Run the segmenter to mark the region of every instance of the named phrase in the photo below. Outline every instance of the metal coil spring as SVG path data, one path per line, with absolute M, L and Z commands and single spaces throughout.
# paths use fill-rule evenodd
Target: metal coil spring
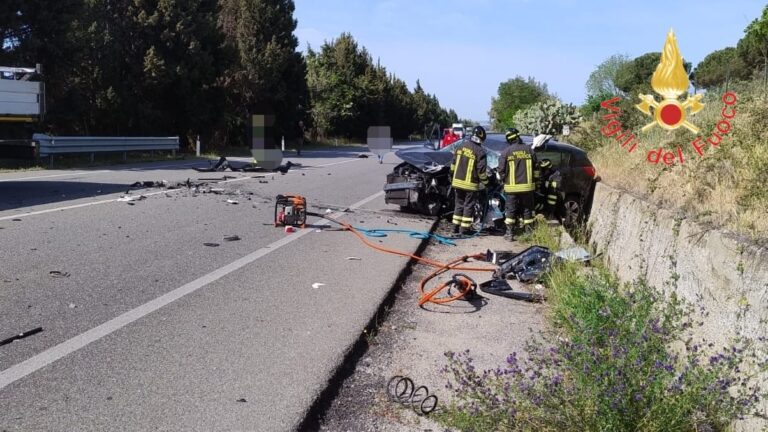
M 426 415 L 434 411 L 438 403 L 438 399 L 436 395 L 430 395 L 427 386 L 422 386 L 416 387 L 414 383 L 410 378 L 403 376 L 394 376 L 387 382 L 387 394 L 390 401 L 399 403 L 411 407 L 417 415 Z

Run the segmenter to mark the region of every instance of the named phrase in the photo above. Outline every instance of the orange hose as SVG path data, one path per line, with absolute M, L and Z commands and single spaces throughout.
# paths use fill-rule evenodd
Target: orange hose
M 453 281 L 444 283 L 440 285 L 428 292 L 424 291 L 427 282 L 437 276 L 450 270 L 485 272 L 493 272 L 495 268 L 479 267 L 465 267 L 456 265 L 471 259 L 480 259 L 484 257 L 484 254 L 467 255 L 457 259 L 447 264 L 442 263 L 405 252 L 380 246 L 370 242 L 350 224 L 334 220 L 341 225 L 343 229 L 351 232 L 355 235 L 366 245 L 377 251 L 405 257 L 413 259 L 422 264 L 437 268 L 434 272 L 421 280 L 419 287 L 421 294 L 419 301 L 419 306 L 423 306 L 427 302 L 438 304 L 442 304 L 457 300 L 463 297 L 471 291 L 472 284 L 468 278 L 464 277 L 460 277 L 457 281 L 461 286 L 458 293 L 450 296 L 435 298 L 438 293 L 452 284 Z

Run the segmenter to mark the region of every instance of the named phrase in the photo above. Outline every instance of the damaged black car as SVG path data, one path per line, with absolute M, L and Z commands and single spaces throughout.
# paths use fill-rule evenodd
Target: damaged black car
M 452 204 L 451 182 L 449 168 L 454 150 L 464 142 L 460 140 L 437 151 L 427 143 L 424 147 L 411 147 L 394 152 L 403 162 L 397 165 L 388 176 L 384 187 L 386 203 L 400 206 L 402 210 L 435 216 L 451 210 Z M 549 159 L 555 168 L 560 171 L 563 177 L 556 215 L 566 226 L 574 225 L 584 220 L 589 213 L 595 185 L 599 178 L 585 151 L 569 144 L 551 139 L 535 150 L 538 160 Z M 499 155 L 507 145 L 503 134 L 488 134 L 483 146 L 487 153 L 489 169 L 495 170 L 498 166 Z M 488 196 L 488 201 L 496 200 L 492 204 L 486 203 L 485 209 L 498 206 L 499 196 Z M 532 144 L 533 136 L 521 136 L 525 144 Z M 538 194 L 536 199 L 543 202 L 546 198 Z

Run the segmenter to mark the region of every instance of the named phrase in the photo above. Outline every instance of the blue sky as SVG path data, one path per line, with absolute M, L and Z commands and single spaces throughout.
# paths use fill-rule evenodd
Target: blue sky
M 613 0 L 479 0 L 471 1 L 449 0 L 295 0 L 298 38 L 303 52 L 308 42 L 314 48 L 344 32 L 348 32 L 390 71 L 406 81 L 412 89 L 418 78 L 428 92 L 436 94 L 443 106 L 455 109 L 461 117 L 484 121 L 499 83 L 517 75 L 532 76 L 543 82 L 564 101 L 579 104 L 585 97 L 584 85 L 591 71 L 607 57 L 619 52 L 634 57 L 650 51 L 661 51 L 668 29 L 674 28 L 682 55 L 694 65 L 712 51 L 736 44 L 749 22 L 758 17 L 766 3 L 755 0 L 637 0 L 633 1 Z

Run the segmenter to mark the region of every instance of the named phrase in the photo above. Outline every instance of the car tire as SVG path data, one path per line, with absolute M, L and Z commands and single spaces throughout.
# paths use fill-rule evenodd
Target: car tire
M 566 197 L 563 203 L 562 214 L 562 222 L 565 227 L 572 227 L 577 225 L 583 221 L 584 215 L 582 201 L 580 195 L 571 194 Z

